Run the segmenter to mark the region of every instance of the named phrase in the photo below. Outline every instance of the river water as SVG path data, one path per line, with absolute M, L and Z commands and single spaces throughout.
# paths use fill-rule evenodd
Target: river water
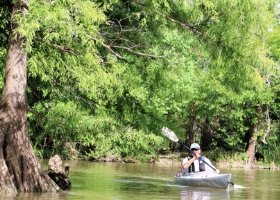
M 180 166 L 165 166 L 149 164 L 133 164 L 111 163 L 101 163 L 77 161 L 78 162 L 71 162 L 70 176 L 72 183 L 72 190 L 68 192 L 56 194 L 21 194 L 14 196 L 0 195 L 0 199 L 49 200 L 94 200 L 146 200 L 150 199 L 155 200 L 227 200 L 232 199 L 245 200 L 255 200 L 259 199 L 264 200 L 276 200 L 280 199 L 280 171 L 258 170 L 230 169 L 220 169 L 222 173 L 231 173 L 235 187 L 226 190 L 224 189 L 200 188 L 181 186 L 174 184 L 173 178 Z

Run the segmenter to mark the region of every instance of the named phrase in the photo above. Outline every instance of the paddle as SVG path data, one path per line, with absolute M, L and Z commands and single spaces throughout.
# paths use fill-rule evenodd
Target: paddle
M 172 141 L 178 143 L 182 144 L 184 147 L 194 155 L 195 155 L 186 145 L 179 141 L 179 140 L 175 133 L 166 127 L 163 127 L 162 130 L 162 134 Z M 216 172 L 217 172 L 217 169 L 212 166 L 208 163 L 202 159 L 199 160 L 201 160 Z

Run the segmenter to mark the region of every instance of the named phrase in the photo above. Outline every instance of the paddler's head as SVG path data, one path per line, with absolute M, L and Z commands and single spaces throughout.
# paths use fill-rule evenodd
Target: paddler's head
M 200 145 L 197 143 L 192 143 L 190 147 L 190 150 L 193 152 L 201 150 L 200 149 Z

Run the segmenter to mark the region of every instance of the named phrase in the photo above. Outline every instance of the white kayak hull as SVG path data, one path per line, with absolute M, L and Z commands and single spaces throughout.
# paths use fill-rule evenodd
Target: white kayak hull
M 178 176 L 175 177 L 175 183 L 182 185 L 188 186 L 199 187 L 203 187 L 218 188 L 227 189 L 232 182 L 231 181 L 231 174 L 225 174 L 209 173 L 201 172 L 197 172 L 195 173 L 191 173 L 185 174 Z

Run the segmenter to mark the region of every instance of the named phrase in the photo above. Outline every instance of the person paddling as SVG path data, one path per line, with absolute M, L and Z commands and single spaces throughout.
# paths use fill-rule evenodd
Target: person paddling
M 191 152 L 193 157 L 191 158 L 188 157 L 184 158 L 182 163 L 183 173 L 196 172 L 207 171 L 211 172 L 215 171 L 216 173 L 220 173 L 219 169 L 216 169 L 208 158 L 201 156 L 201 149 L 199 144 L 197 143 L 192 143 L 190 147 Z

